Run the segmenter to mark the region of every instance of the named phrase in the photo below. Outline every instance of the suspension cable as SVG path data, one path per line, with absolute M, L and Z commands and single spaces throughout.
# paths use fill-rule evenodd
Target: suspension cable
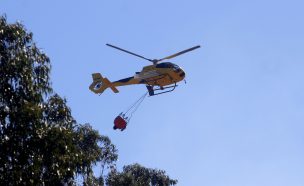
M 128 122 L 129 122 L 133 115 L 133 113 L 137 112 L 136 111 L 144 100 L 144 99 L 148 93 L 149 92 L 145 93 L 141 98 L 140 101 L 136 106 L 134 110 L 130 113 L 130 117 L 128 118 Z
M 124 113 L 126 114 L 133 108 L 137 106 L 138 107 L 137 105 L 141 103 L 144 99 L 146 96 L 148 92 L 147 92 L 139 98 L 134 104 L 129 107 L 129 109 Z M 137 108 L 136 109 L 137 111 Z

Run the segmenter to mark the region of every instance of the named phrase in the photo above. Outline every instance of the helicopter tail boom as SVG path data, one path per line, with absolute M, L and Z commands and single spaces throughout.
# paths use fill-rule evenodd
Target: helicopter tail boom
M 94 73 L 93 75 L 92 73 L 93 82 L 90 86 L 89 89 L 95 93 L 98 94 L 99 92 L 99 94 L 103 93 L 105 89 L 110 88 L 111 88 L 111 89 L 114 93 L 118 93 L 119 92 L 116 88 L 107 78 L 103 78 L 101 74 L 99 73 Z

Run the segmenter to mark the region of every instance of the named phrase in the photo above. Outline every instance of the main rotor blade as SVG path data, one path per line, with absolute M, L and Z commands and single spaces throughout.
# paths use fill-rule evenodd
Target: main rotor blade
M 166 57 L 158 60 L 156 61 L 158 62 L 162 61 L 166 59 L 170 59 L 178 56 L 191 51 L 196 49 L 200 48 L 200 45 L 196 45 L 198 46 L 195 46 L 191 48 L 187 49 L 177 53 Z
M 153 62 L 153 60 L 151 59 L 146 58 L 140 55 L 134 53 L 121 48 L 115 46 L 110 44 L 105 44 L 108 46 L 122 51 L 127 53 L 141 58 L 147 60 L 151 62 Z

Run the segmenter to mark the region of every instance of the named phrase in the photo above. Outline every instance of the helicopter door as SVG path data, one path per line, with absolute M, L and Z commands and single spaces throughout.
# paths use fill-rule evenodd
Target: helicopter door
M 159 73 L 155 70 L 151 70 L 153 71 L 143 72 L 139 73 L 134 75 L 134 78 L 137 79 L 146 79 L 158 76 L 159 75 L 161 74 Z

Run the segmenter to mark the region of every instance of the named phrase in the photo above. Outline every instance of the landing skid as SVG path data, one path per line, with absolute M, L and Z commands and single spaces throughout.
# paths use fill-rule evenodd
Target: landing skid
M 173 86 L 162 87 L 154 89 L 153 86 L 149 85 L 146 86 L 148 90 L 149 96 L 153 96 L 166 93 L 171 92 L 177 87 L 177 86 L 176 82 Z M 163 91 L 166 89 L 170 89 L 171 90 Z M 159 92 L 154 92 L 156 91 L 161 91 Z

